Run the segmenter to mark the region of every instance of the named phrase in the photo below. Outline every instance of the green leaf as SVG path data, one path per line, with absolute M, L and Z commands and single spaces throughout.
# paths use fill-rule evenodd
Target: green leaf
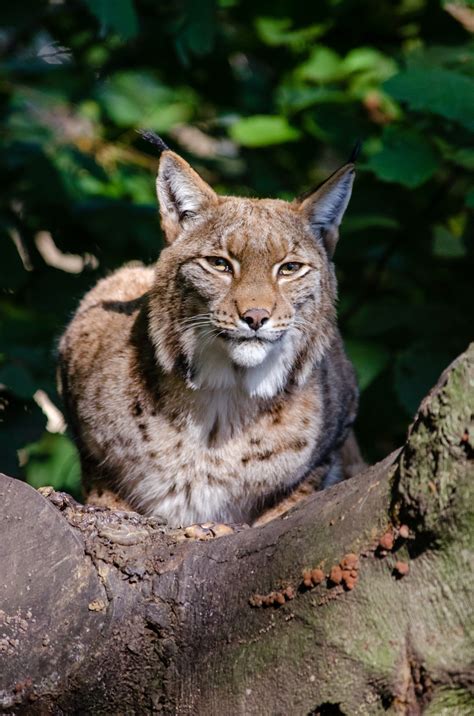
M 385 181 L 394 182 L 413 188 L 421 185 L 433 175 L 439 164 L 439 158 L 432 146 L 424 136 L 414 129 L 405 129 L 394 126 L 388 126 L 384 131 L 382 139 L 383 143 L 382 150 L 368 159 L 366 167 L 372 171 L 381 179 Z
M 195 101 L 194 93 L 187 89 L 172 89 L 162 84 L 149 72 L 134 72 L 119 72 L 102 85 L 99 91 L 99 98 L 108 115 L 120 127 L 140 127 L 152 129 L 157 132 L 165 132 L 175 125 L 189 120 L 193 112 Z
M 474 130 L 474 82 L 472 78 L 452 70 L 437 68 L 418 68 L 405 71 L 388 80 L 384 85 L 386 91 L 397 100 L 407 103 L 410 108 L 417 111 L 430 112 L 455 121 L 470 130 Z
M 457 148 L 453 147 L 442 139 L 443 138 L 436 137 L 436 142 L 445 158 L 455 164 L 471 171 L 474 170 L 474 149 L 470 147 L 463 147 Z
M 255 115 L 250 117 L 240 119 L 231 126 L 229 131 L 232 139 L 243 146 L 252 147 L 260 147 L 273 145 L 296 140 L 301 136 L 301 132 L 290 125 L 285 117 L 274 115 Z
M 84 0 L 89 9 L 95 16 L 100 24 L 102 34 L 112 31 L 117 33 L 125 39 L 129 39 L 137 35 L 138 31 L 138 19 L 134 7 L 133 0 Z
M 474 170 L 474 149 L 466 147 L 467 148 L 461 148 L 457 150 L 451 155 L 450 159 L 455 163 L 469 170 Z
M 312 52 L 308 60 L 300 65 L 296 70 L 295 74 L 298 79 L 320 83 L 326 83 L 338 80 L 344 75 L 342 61 L 339 55 L 333 50 L 324 46 L 317 46 Z
M 259 17 L 255 22 L 257 33 L 261 40 L 270 47 L 287 46 L 296 51 L 302 51 L 312 42 L 325 34 L 331 25 L 329 22 L 311 25 L 307 27 L 297 30 L 291 30 L 292 22 L 291 18 Z
M 387 79 L 395 74 L 397 70 L 397 65 L 395 61 L 374 48 L 368 47 L 356 48 L 349 52 L 342 62 L 342 66 L 345 73 L 353 73 L 370 72 L 381 81 Z
M 24 450 L 26 460 L 25 471 L 27 482 L 35 488 L 48 485 L 52 486 L 57 490 L 64 490 L 78 497 L 80 496 L 80 480 L 81 472 L 78 451 L 70 439 L 64 435 L 45 432 L 38 442 L 28 445 Z
M 289 18 L 260 17 L 255 20 L 255 25 L 258 35 L 263 42 L 270 46 L 277 46 L 287 44 L 290 29 L 293 21 Z
M 380 344 L 374 342 L 354 340 L 346 340 L 345 345 L 348 354 L 355 367 L 357 375 L 360 391 L 365 390 L 376 377 L 380 374 L 387 364 L 389 359 L 389 353 L 387 349 Z
M 283 112 L 296 112 L 307 108 L 311 106 L 326 103 L 340 103 L 347 102 L 348 98 L 346 93 L 341 90 L 319 86 L 317 87 L 312 86 L 282 85 L 277 91 L 277 103 Z

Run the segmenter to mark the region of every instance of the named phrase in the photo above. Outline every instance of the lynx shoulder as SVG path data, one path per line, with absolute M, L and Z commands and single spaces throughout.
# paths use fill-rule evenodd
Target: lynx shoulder
M 357 389 L 353 369 L 344 352 L 336 321 L 336 281 L 332 259 L 341 220 L 349 200 L 354 176 L 354 165 L 348 162 L 315 191 L 294 202 L 218 196 L 183 159 L 170 150 L 163 151 L 156 184 L 166 245 L 154 267 L 126 267 L 99 282 L 84 298 L 60 342 L 60 380 L 67 417 L 80 449 L 84 489 L 92 500 L 107 492 L 143 514 L 164 516 L 172 526 L 212 520 L 232 522 L 251 521 L 304 483 L 323 487 L 343 477 L 342 456 L 353 439 L 350 432 L 357 410 Z

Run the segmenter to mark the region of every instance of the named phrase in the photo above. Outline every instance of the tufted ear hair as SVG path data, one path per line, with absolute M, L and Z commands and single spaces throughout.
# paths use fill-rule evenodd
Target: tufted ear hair
M 299 210 L 307 219 L 315 236 L 322 240 L 330 259 L 333 256 L 339 235 L 338 229 L 350 199 L 355 173 L 354 162 L 349 162 L 339 169 L 317 188 L 307 193 L 298 199 Z
M 191 167 L 187 162 L 178 155 L 170 150 L 166 149 L 161 156 L 156 185 L 158 199 L 160 207 L 162 225 L 166 239 L 169 243 L 173 242 L 187 223 L 197 219 L 203 211 L 211 205 L 217 203 L 217 196 L 211 188 Z

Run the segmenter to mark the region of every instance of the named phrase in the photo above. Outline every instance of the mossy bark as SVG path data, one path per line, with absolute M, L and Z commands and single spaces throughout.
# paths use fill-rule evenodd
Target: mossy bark
M 0 482 L 1 503 L 0 590 L 0 713 L 148 714 L 367 714 L 470 714 L 474 712 L 473 625 L 473 477 L 474 347 L 470 347 L 445 373 L 420 408 L 403 449 L 353 479 L 318 494 L 283 518 L 260 527 L 206 542 L 195 542 L 137 515 L 82 507 L 66 495 L 45 491 L 41 494 L 6 476 Z M 359 564 L 344 583 L 332 583 L 326 575 L 348 555 Z M 313 584 L 304 570 L 320 568 L 326 578 Z

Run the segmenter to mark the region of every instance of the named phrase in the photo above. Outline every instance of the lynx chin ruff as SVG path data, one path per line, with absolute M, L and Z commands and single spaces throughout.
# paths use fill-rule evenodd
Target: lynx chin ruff
M 60 343 L 60 382 L 68 419 L 80 449 L 84 488 L 90 502 L 126 505 L 146 515 L 160 515 L 175 527 L 203 521 L 252 522 L 283 500 L 280 512 L 291 504 L 291 496 L 332 484 L 348 475 L 360 458 L 351 430 L 357 408 L 357 388 L 352 366 L 345 355 L 335 316 L 336 282 L 332 259 L 341 220 L 349 200 L 354 176 L 354 164 L 347 163 L 311 194 L 292 202 L 218 196 L 181 157 L 166 148 L 161 157 L 156 187 L 167 245 L 154 267 L 125 267 L 99 282 L 84 298 Z

